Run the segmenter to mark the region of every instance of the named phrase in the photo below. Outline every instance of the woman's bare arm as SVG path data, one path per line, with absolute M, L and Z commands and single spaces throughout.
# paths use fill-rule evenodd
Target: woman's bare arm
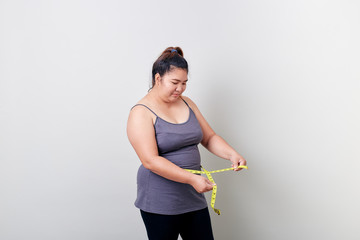
M 210 126 L 199 110 L 195 103 L 189 98 L 183 97 L 184 99 L 190 106 L 194 112 L 200 124 L 201 128 L 203 132 L 203 138 L 201 144 L 212 153 L 221 158 L 229 160 L 232 162 L 232 166 L 238 170 L 242 170 L 237 168 L 238 166 L 242 165 L 246 165 L 246 160 L 234 149 L 222 138 L 218 135 L 215 132 Z

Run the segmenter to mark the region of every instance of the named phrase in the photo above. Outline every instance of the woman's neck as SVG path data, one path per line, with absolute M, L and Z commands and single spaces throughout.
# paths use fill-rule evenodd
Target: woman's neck
M 147 95 L 148 98 L 150 102 L 159 106 L 165 107 L 167 108 L 171 108 L 177 101 L 174 102 L 168 101 L 162 97 L 161 96 L 157 90 L 158 89 L 154 88 L 150 90 L 150 91 Z

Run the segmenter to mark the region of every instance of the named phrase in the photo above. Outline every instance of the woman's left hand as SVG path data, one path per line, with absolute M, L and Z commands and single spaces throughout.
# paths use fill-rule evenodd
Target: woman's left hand
M 232 166 L 234 169 L 234 171 L 238 171 L 242 170 L 242 168 L 238 168 L 238 166 L 246 166 L 246 161 L 241 155 L 237 154 L 238 155 L 231 156 L 229 160 L 232 162 Z

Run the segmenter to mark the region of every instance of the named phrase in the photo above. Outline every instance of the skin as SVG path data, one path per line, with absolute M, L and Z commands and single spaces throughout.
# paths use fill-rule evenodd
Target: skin
M 188 78 L 186 70 L 174 68 L 162 76 L 155 74 L 155 84 L 150 92 L 137 103 L 146 105 L 155 112 L 163 119 L 169 122 L 176 123 L 183 123 L 189 118 L 189 109 L 181 98 L 185 100 L 196 115 L 203 132 L 203 137 L 201 144 L 212 153 L 219 157 L 229 160 L 232 164 L 232 167 L 236 168 L 240 165 L 246 165 L 246 160 L 238 153 L 223 139 L 215 133 L 203 116 L 193 101 L 189 98 L 182 95 L 186 88 Z M 144 167 L 157 174 L 165 178 L 181 183 L 190 184 L 197 192 L 201 193 L 213 190 L 213 184 L 205 177 L 188 172 L 174 164 L 165 158 L 158 155 L 158 151 L 155 137 L 154 124 L 157 117 L 144 107 L 135 107 L 130 112 L 127 127 L 127 132 L 129 140 L 136 152 Z M 236 169 L 233 171 L 238 171 L 242 169 Z

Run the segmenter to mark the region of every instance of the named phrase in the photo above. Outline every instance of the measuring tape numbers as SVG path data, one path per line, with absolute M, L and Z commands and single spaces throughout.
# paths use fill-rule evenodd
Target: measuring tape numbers
M 186 169 L 185 170 L 195 174 L 205 174 L 210 181 L 215 184 L 215 183 L 211 175 L 211 173 L 216 173 L 223 172 L 227 171 L 234 170 L 234 168 L 230 168 L 222 169 L 218 170 L 208 171 L 201 166 L 201 169 L 202 167 L 203 171 L 196 170 Z M 215 204 L 217 191 L 217 185 L 214 185 L 213 188 L 211 198 L 211 203 L 210 203 L 213 210 L 219 215 L 221 214 L 220 210 L 215 208 Z M 237 168 L 249 169 L 248 168 L 247 166 L 239 166 Z

